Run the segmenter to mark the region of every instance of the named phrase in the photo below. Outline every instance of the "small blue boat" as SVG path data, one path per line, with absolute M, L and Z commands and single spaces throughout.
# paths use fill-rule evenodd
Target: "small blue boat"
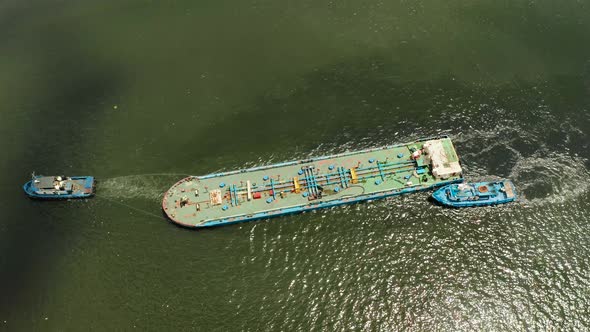
M 516 194 L 514 186 L 512 182 L 508 180 L 491 182 L 464 183 L 448 185 L 437 190 L 432 195 L 433 199 L 443 205 L 453 207 L 468 207 L 494 205 L 512 202 L 516 199 Z
M 39 199 L 60 199 L 85 198 L 94 195 L 95 184 L 94 177 L 90 176 L 75 176 L 71 177 L 61 176 L 38 176 L 33 173 L 32 179 L 23 186 L 24 191 L 29 197 Z

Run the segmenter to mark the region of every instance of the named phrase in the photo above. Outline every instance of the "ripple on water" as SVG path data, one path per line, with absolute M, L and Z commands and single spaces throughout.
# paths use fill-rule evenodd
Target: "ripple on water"
M 589 302 L 584 290 L 588 288 L 588 239 L 589 221 L 576 203 L 554 204 L 544 207 L 527 208 L 519 205 L 484 209 L 448 210 L 432 206 L 425 201 L 408 197 L 308 214 L 302 218 L 286 218 L 283 223 L 261 222 L 250 228 L 250 252 L 241 264 L 245 276 L 257 275 L 253 270 L 266 271 L 261 279 L 246 278 L 247 291 L 233 293 L 233 297 L 239 302 L 252 304 L 237 311 L 236 316 L 248 316 L 255 310 L 270 323 L 268 329 L 342 329 L 351 330 L 398 329 L 402 326 L 409 330 L 423 330 L 435 327 L 445 330 L 501 329 L 534 327 L 544 329 L 565 324 L 565 317 L 579 317 Z M 252 295 L 252 289 L 265 290 L 263 299 Z M 562 216 L 563 208 L 577 210 L 568 216 Z M 278 303 L 280 311 L 264 311 Z M 570 243 L 583 243 L 574 250 Z
M 264 330 L 446 330 L 450 331 L 534 329 L 543 330 L 590 326 L 590 316 L 586 315 L 589 303 L 590 223 L 588 216 L 588 172 L 585 158 L 569 152 L 567 143 L 548 146 L 546 132 L 522 123 L 520 116 L 503 113 L 502 119 L 487 119 L 485 129 L 463 131 L 460 127 L 451 130 L 464 163 L 467 178 L 474 181 L 507 177 L 514 181 L 520 194 L 519 202 L 504 206 L 454 210 L 437 207 L 428 202 L 428 193 L 424 193 L 244 225 L 240 227 L 248 232 L 248 252 L 241 255 L 240 268 L 244 275 L 243 287 L 232 294 L 232 302 L 248 304 L 237 309 L 233 317 L 247 329 L 249 316 L 254 312 L 269 324 L 258 328 Z M 533 112 L 522 116 L 536 118 L 545 127 L 557 125 L 557 120 L 543 112 Z M 469 111 L 459 112 L 465 127 L 480 120 Z M 579 130 L 574 125 L 560 126 L 566 136 Z M 314 156 L 338 151 L 338 147 L 324 147 L 325 151 L 315 151 Z M 391 131 L 388 135 L 400 141 L 400 133 Z

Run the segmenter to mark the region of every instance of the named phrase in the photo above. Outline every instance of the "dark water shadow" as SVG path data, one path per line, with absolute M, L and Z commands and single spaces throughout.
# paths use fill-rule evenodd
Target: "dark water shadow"
M 585 88 L 586 76 L 577 74 L 554 76 L 548 81 L 539 82 L 511 81 L 501 85 L 482 85 L 477 82 L 459 82 L 451 73 L 434 77 L 428 80 L 404 81 L 396 79 L 403 65 L 390 59 L 384 54 L 375 56 L 354 58 L 318 69 L 307 74 L 298 88 L 279 96 L 272 94 L 257 96 L 251 105 L 238 105 L 235 113 L 220 120 L 220 125 L 203 130 L 190 145 L 214 137 L 216 147 L 224 153 L 251 148 L 282 146 L 287 151 L 293 151 L 295 146 L 302 144 L 307 151 L 326 143 L 337 151 L 352 147 L 363 147 L 390 144 L 399 140 L 448 133 L 458 135 L 474 131 L 498 130 L 497 139 L 514 140 L 521 153 L 530 154 L 546 145 L 555 150 L 570 149 L 585 157 L 590 157 L 588 150 L 589 119 L 585 110 L 590 99 Z M 534 139 L 498 125 L 504 123 L 515 126 L 524 133 L 533 133 Z M 490 160 L 487 164 L 496 164 L 495 169 L 504 168 L 505 164 Z M 480 144 L 472 144 L 465 149 L 482 149 Z M 489 155 L 497 155 L 507 151 L 503 150 Z M 552 114 L 558 114 L 564 119 L 558 119 Z
M 459 7 L 453 13 L 458 21 L 471 23 L 475 26 L 485 26 L 489 28 L 480 30 L 484 35 L 476 43 L 481 44 L 495 45 L 493 32 L 499 32 L 504 34 L 529 50 L 535 61 L 539 60 L 548 67 L 566 65 L 579 68 L 578 72 L 582 71 L 590 53 L 590 37 L 587 32 L 589 27 L 586 19 L 590 13 L 587 6 L 580 3 L 555 3 L 529 2 L 511 3 L 507 5 L 500 5 L 495 1 L 483 1 L 472 5 Z M 504 55 L 507 61 L 510 61 L 511 54 L 509 49 L 496 50 Z
M 0 303 L 0 311 L 4 317 L 17 315 L 16 310 L 32 307 L 37 290 L 46 289 L 51 276 L 70 238 L 75 236 L 76 229 L 59 219 L 66 218 L 78 219 L 75 209 L 67 210 L 72 202 L 45 202 L 28 200 L 22 193 L 21 187 L 30 171 L 37 170 L 46 173 L 65 173 L 64 164 L 73 170 L 88 163 L 84 160 L 90 151 L 86 150 L 88 145 L 99 132 L 95 122 L 102 116 L 102 104 L 104 100 L 120 93 L 122 78 L 120 69 L 103 61 L 92 52 L 91 41 L 78 34 L 76 30 L 65 21 L 62 25 L 49 27 L 27 42 L 16 42 L 17 52 L 25 52 L 34 63 L 26 63 L 33 68 L 36 78 L 24 81 L 30 86 L 14 87 L 20 94 L 14 98 L 22 107 L 11 112 L 27 112 L 24 130 L 28 132 L 24 141 L 14 142 L 19 146 L 13 151 L 20 151 L 12 159 L 8 168 L 12 174 L 19 174 L 3 180 L 2 197 L 11 197 L 11 206 L 6 206 L 3 213 L 8 225 L 2 233 L 2 243 L 3 259 L 0 263 L 0 283 L 4 285 Z

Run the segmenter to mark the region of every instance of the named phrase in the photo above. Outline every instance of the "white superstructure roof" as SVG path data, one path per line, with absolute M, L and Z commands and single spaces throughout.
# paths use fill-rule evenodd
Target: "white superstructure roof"
M 425 152 L 430 160 L 432 169 L 432 174 L 438 178 L 446 178 L 458 175 L 462 173 L 462 169 L 453 148 L 449 151 L 446 150 L 442 140 L 432 140 L 426 142 L 423 146 Z

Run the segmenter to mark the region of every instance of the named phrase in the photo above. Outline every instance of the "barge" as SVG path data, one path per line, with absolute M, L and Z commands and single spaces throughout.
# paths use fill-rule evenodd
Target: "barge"
M 174 184 L 165 194 L 162 203 L 163 211 L 172 222 L 189 228 L 201 228 L 232 224 L 377 199 L 435 188 L 463 181 L 462 171 L 458 155 L 450 138 L 445 136 L 417 140 L 413 142 L 296 161 L 214 174 L 187 177 Z

